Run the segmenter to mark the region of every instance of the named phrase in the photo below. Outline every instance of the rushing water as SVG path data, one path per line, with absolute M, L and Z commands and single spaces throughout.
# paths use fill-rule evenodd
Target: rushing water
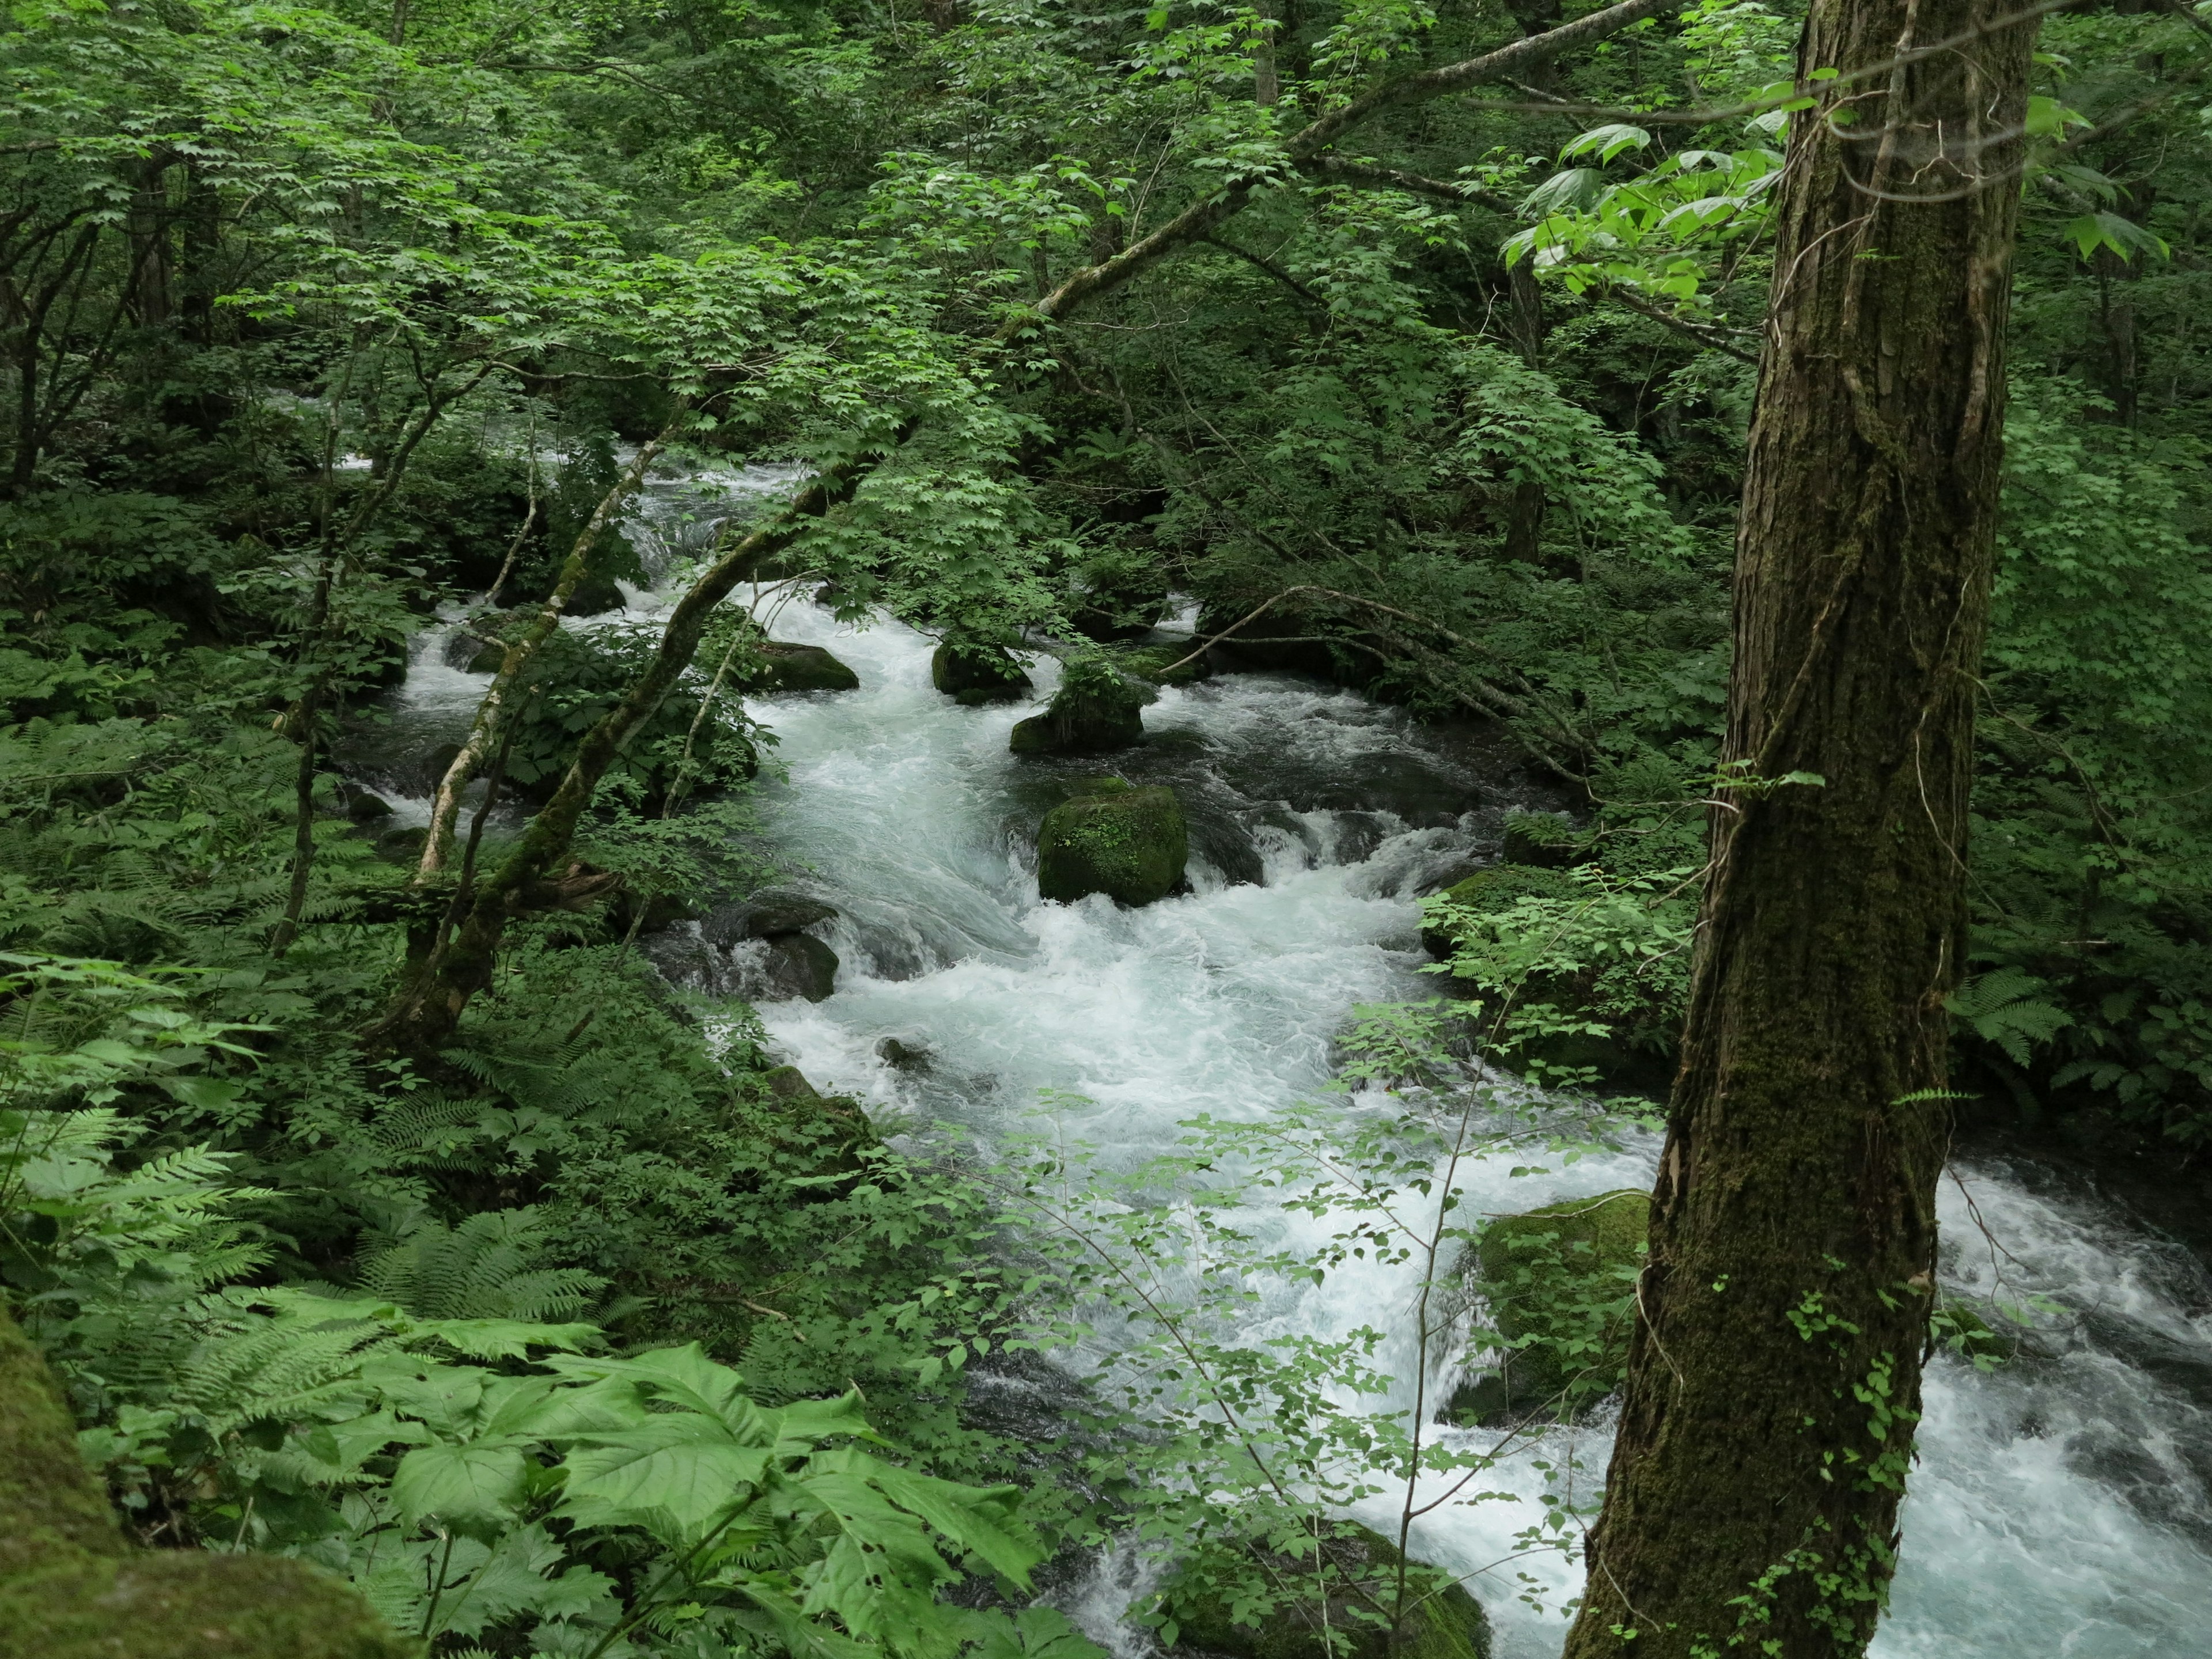
M 1103 768 L 1011 757 L 1006 738 L 1023 708 L 962 708 L 929 687 L 929 640 L 888 622 L 856 631 L 804 601 L 781 606 L 777 636 L 830 646 L 860 674 L 860 690 L 760 699 L 751 711 L 776 731 L 787 779 L 763 790 L 770 830 L 797 884 L 839 907 L 826 935 L 844 962 L 834 996 L 761 1008 L 772 1042 L 817 1085 L 908 1116 L 957 1122 L 984 1139 L 1030 1124 L 1041 1088 L 1076 1091 L 1093 1103 L 1070 1127 L 1115 1157 L 1157 1152 L 1197 1113 L 1249 1119 L 1313 1095 L 1327 1079 L 1331 1043 L 1355 1003 L 1430 995 L 1416 941 L 1417 895 L 1494 853 L 1507 772 L 1492 757 L 1349 694 L 1281 677 L 1238 676 L 1164 694 L 1146 713 L 1147 744 L 1109 762 L 1126 778 L 1174 784 L 1194 821 L 1190 892 L 1140 910 L 1039 902 L 1028 851 L 1038 817 L 1062 791 L 1055 775 Z M 2034 1353 L 1989 1375 L 1944 1355 L 1931 1366 L 1893 1607 L 1875 1648 L 1884 1659 L 2203 1655 L 2212 1647 L 2212 1283 L 2191 1257 L 2055 1172 L 1996 1162 L 1961 1164 L 1944 1191 L 1945 1279 L 1972 1292 L 2056 1301 Z M 1528 1501 L 1439 1509 L 1416 1528 L 1416 1553 L 1472 1576 L 1508 1656 L 1556 1655 L 1577 1573 L 1555 1556 L 1515 1560 L 1514 1534 L 1538 1516 L 1532 1457 L 1575 1451 L 1598 1480 L 1607 1452 L 1602 1422 L 1522 1451 L 1482 1484 L 1519 1489 Z M 1331 1334 L 1367 1322 L 1390 1328 L 1410 1370 L 1408 1281 L 1400 1271 L 1358 1264 L 1323 1283 L 1281 1285 L 1256 1329 Z M 1650 1147 L 1637 1146 L 1538 1176 L 1477 1166 L 1468 1179 L 1474 1207 L 1493 1214 L 1649 1180 Z M 448 730 L 480 682 L 425 651 L 399 700 L 410 732 Z M 1146 1650 L 1117 1614 L 1133 1589 L 1119 1563 L 1105 1562 L 1071 1610 L 1124 1655 Z M 927 1049 L 927 1066 L 892 1068 L 878 1053 L 885 1037 Z M 1549 1605 L 1535 1612 L 1516 1594 L 1532 1580 Z M 773 479 L 732 474 L 738 487 L 767 491 Z

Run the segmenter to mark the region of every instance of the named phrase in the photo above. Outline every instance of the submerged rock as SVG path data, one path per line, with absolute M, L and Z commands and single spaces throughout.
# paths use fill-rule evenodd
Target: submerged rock
M 854 670 L 823 647 L 772 641 L 761 641 L 757 648 L 764 662 L 746 678 L 744 688 L 752 692 L 830 692 L 857 690 L 860 682 Z
M 932 1051 L 927 1046 L 918 1042 L 908 1042 L 895 1037 L 885 1037 L 877 1043 L 874 1053 L 889 1066 L 897 1070 L 920 1070 L 927 1068 L 933 1058 Z
M 1409 1607 L 1395 1633 L 1356 1615 L 1354 1609 L 1380 1613 L 1395 1598 L 1401 1554 L 1393 1542 L 1366 1527 L 1353 1525 L 1322 1545 L 1332 1568 L 1330 1593 L 1287 1601 L 1258 1615 L 1257 1624 L 1238 1622 L 1221 1579 L 1250 1577 L 1272 1588 L 1311 1582 L 1316 1563 L 1304 1552 L 1295 1559 L 1259 1547 L 1202 1555 L 1171 1580 L 1163 1598 L 1179 1627 L 1177 1646 L 1242 1659 L 1487 1659 L 1492 1650 L 1489 1622 L 1479 1602 L 1457 1582 L 1435 1588 L 1417 1575 L 1407 1583 Z
M 1625 1369 L 1634 1300 L 1633 1272 L 1640 1267 L 1649 1226 L 1650 1197 L 1639 1189 L 1620 1189 L 1587 1198 L 1570 1200 L 1491 1222 L 1470 1261 L 1471 1288 L 1486 1301 L 1491 1327 L 1510 1345 L 1496 1352 L 1492 1373 L 1455 1391 L 1445 1414 L 1452 1420 L 1472 1424 L 1545 1407 L 1566 1419 L 1612 1391 Z
M 1133 787 L 1118 778 L 1097 780 L 1044 817 L 1037 840 L 1039 890 L 1044 899 L 1066 902 L 1102 891 L 1125 906 L 1142 906 L 1165 896 L 1182 882 L 1188 858 L 1188 836 L 1184 815 L 1174 791 L 1162 787 Z
M 931 661 L 932 683 L 937 690 L 969 706 L 1018 696 L 1032 689 L 1033 682 L 1018 660 L 1005 647 L 961 644 L 947 641 L 937 647 Z

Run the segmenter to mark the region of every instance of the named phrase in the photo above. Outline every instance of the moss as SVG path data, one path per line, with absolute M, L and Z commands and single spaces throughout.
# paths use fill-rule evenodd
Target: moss
M 3 1310 L 0 1310 L 0 1628 L 9 1638 L 7 1650 L 49 1659 L 420 1659 L 421 1644 L 392 1632 L 353 1590 L 297 1561 L 251 1554 L 136 1551 L 123 1539 L 102 1489 L 78 1457 L 71 1419 L 42 1358 Z
M 756 692 L 835 692 L 858 689 L 860 681 L 854 670 L 823 647 L 765 640 L 758 647 L 763 663 L 748 679 L 745 689 Z
M 1040 896 L 1048 900 L 1070 901 L 1103 891 L 1124 906 L 1141 906 L 1164 897 L 1182 881 L 1188 857 L 1188 829 L 1180 805 L 1172 790 L 1160 787 L 1131 787 L 1118 779 L 1094 784 L 1046 816 L 1037 838 Z
M 1365 1527 L 1352 1527 L 1347 1535 L 1324 1545 L 1345 1587 L 1326 1601 L 1317 1595 L 1277 1607 L 1254 1624 L 1236 1622 L 1225 1596 L 1188 1573 L 1170 1586 L 1165 1600 L 1179 1626 L 1178 1645 L 1238 1659 L 1489 1659 L 1492 1633 L 1481 1607 L 1464 1587 L 1454 1582 L 1425 1595 L 1418 1576 L 1407 1586 L 1418 1600 L 1401 1623 L 1395 1644 L 1381 1625 L 1362 1622 L 1352 1609 L 1394 1595 L 1401 1554 L 1393 1543 Z M 1293 1582 L 1314 1564 L 1262 1552 L 1269 1579 Z M 1323 1629 L 1350 1639 L 1333 1653 Z
M 1557 871 L 1502 862 L 1480 871 L 1453 885 L 1439 896 L 1454 903 L 1480 912 L 1503 911 L 1525 897 L 1562 897 L 1575 890 L 1571 879 Z M 1438 927 L 1424 927 L 1421 942 L 1439 960 L 1448 959 L 1455 952 L 1452 935 Z
M 1571 1200 L 1492 1221 L 1482 1237 L 1474 1263 L 1474 1285 L 1488 1304 L 1492 1324 L 1500 1335 L 1519 1345 L 1500 1354 L 1497 1380 L 1455 1394 L 1449 1413 L 1461 1420 L 1474 1420 L 1550 1403 L 1566 1416 L 1612 1390 L 1626 1365 L 1634 1291 L 1620 1273 L 1640 1265 L 1649 1228 L 1650 1195 L 1636 1189 L 1620 1189 L 1592 1197 Z
M 1103 654 L 1091 653 L 1069 659 L 1060 684 L 1042 714 L 1017 723 L 1010 737 L 1009 749 L 1016 754 L 1089 754 L 1125 748 L 1144 739 L 1141 708 L 1158 696 L 1151 687 L 1124 678 Z

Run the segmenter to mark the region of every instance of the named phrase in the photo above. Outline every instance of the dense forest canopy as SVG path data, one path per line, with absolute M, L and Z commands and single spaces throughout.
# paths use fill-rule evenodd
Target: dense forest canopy
M 1477 1480 L 1491 1466 L 1461 1443 L 1424 1436 L 1436 1402 L 1348 1413 L 1373 1349 L 1237 1340 L 1259 1276 L 1292 1271 L 1260 1239 L 1206 1212 L 1197 1245 L 1153 1213 L 1164 1183 L 1291 1154 L 1211 1121 L 1187 1150 L 1134 1172 L 1048 1139 L 981 1155 L 816 1093 L 739 1000 L 673 988 L 649 946 L 673 928 L 759 900 L 793 861 L 763 832 L 762 792 L 780 787 L 776 703 L 810 687 L 762 618 L 816 602 L 848 625 L 912 629 L 939 643 L 940 690 L 983 702 L 1049 664 L 1056 689 L 1030 741 L 1080 750 L 1196 674 L 1281 671 L 1349 688 L 1437 729 L 1474 729 L 1528 800 L 1504 827 L 1517 873 L 1426 896 L 1427 935 L 1458 1000 L 1370 1010 L 1338 1045 L 1343 1091 L 1390 1087 L 1419 1128 L 1349 1115 L 1340 1095 L 1280 1121 L 1304 1176 L 1281 1201 L 1341 1221 L 1297 1273 L 1340 1267 L 1353 1241 L 1459 1276 L 1491 1235 L 1404 1200 L 1474 1152 L 1620 1143 L 1665 1094 L 1690 1001 L 1711 823 L 1781 792 L 1826 790 L 1809 768 L 1786 776 L 1726 749 L 1740 503 L 1794 265 L 1778 270 L 1778 205 L 1815 129 L 1849 141 L 1853 101 L 1928 52 L 1836 72 L 1798 0 L 1259 0 L 1113 9 L 1081 0 L 526 5 L 26 1 L 0 53 L 0 1282 L 6 1431 L 40 1517 L 0 1558 L 0 1610 L 57 1620 L 50 1651 L 109 1652 L 94 1614 L 103 1586 L 129 1579 L 149 1605 L 236 1619 L 270 1653 L 1022 1654 L 1096 1651 L 1052 1593 L 1103 1547 L 1167 1564 L 1126 1598 L 1155 1636 L 1226 1651 L 1318 1607 L 1343 1652 L 1473 1653 L 1481 1617 L 1395 1540 L 1336 1524 L 1352 1505 L 1419 1480 Z M 1951 1036 L 1936 1093 L 2087 1156 L 2133 1157 L 2189 1178 L 2212 1139 L 2212 14 L 2184 1 L 1968 9 L 1960 40 L 2035 37 L 2021 113 L 1960 188 L 2017 198 L 1987 646 L 1961 672 L 1972 766 L 1964 957 L 1923 1011 Z M 1559 1413 L 1594 1410 L 1626 1364 L 1620 1274 L 1494 1341 L 1565 1358 Z M 477 676 L 459 741 L 364 781 L 394 692 L 431 648 Z M 1026 1379 L 1059 1402 L 1042 1437 L 978 1407 L 977 1372 Z M 1936 1309 L 1938 1340 L 1987 1361 L 2001 1344 L 1980 1315 Z M 1965 360 L 1964 338 L 1888 341 L 1900 374 Z M 1530 1548 L 1575 1548 L 1591 1500 L 1558 1498 Z M 258 1620 L 251 1595 L 331 1598 L 299 1629 Z M 1889 1568 L 1826 1641 L 1863 1651 Z M 49 1465 L 75 1431 L 103 1491 Z M 1465 1341 L 1422 1291 L 1419 1340 Z

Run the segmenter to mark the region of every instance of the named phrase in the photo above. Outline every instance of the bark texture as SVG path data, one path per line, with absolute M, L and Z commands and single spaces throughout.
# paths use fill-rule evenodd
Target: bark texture
M 2003 409 L 2003 345 L 2032 28 L 2003 0 L 1813 0 L 1801 49 L 1800 79 L 1820 106 L 1794 118 L 1737 552 L 1735 644 L 1726 755 L 1762 780 L 1808 770 L 1826 786 L 1735 789 L 1716 822 L 1688 1025 L 1659 1178 L 1624 1410 L 1569 1658 L 1694 1659 L 1737 1651 L 1811 1659 L 1862 1653 L 1887 1593 L 1917 1406 L 1936 1244 L 1935 1192 L 1948 1142 L 1944 1007 L 1961 963 L 1973 685 L 1989 605 Z

